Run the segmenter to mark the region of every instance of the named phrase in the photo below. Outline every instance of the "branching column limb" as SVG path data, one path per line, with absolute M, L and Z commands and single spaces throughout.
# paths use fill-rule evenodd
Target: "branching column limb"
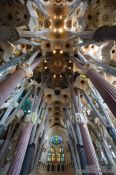
M 101 114 L 99 110 L 97 110 L 91 99 L 88 95 L 88 93 L 87 95 L 85 91 L 83 94 L 85 98 L 91 107 L 94 111 L 96 115 L 101 121 L 108 132 L 109 134 L 112 138 L 115 144 L 116 144 L 116 130 L 114 126 L 110 123 L 109 122 L 107 119 L 107 115 L 105 119 L 104 115 Z

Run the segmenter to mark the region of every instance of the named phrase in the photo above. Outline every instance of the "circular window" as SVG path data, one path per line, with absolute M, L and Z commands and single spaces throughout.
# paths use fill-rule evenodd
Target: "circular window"
M 53 145 L 57 145 L 62 144 L 62 137 L 58 135 L 55 135 L 51 137 L 51 142 Z

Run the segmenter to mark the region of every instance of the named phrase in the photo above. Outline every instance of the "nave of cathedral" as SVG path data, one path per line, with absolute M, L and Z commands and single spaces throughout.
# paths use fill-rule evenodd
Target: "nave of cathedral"
M 116 175 L 116 81 L 116 0 L 0 0 L 0 175 Z

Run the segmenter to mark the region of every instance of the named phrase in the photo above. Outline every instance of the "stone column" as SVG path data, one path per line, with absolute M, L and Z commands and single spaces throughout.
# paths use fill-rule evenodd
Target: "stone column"
M 12 92 L 16 87 L 26 76 L 30 75 L 31 72 L 32 74 L 32 70 L 34 70 L 38 65 L 41 61 L 43 59 L 37 59 L 30 67 L 26 69 L 24 68 L 20 68 L 16 70 L 16 72 L 8 76 L 4 81 L 0 83 L 0 106 L 9 98 Z
M 93 69 L 88 69 L 86 72 L 86 74 L 93 84 L 100 94 L 104 100 L 106 104 L 107 104 L 111 111 L 114 115 L 116 118 L 116 91 L 114 87 L 107 81 L 98 73 Z
M 72 141 L 69 135 L 68 138 L 70 148 L 71 154 L 73 161 L 74 166 L 75 170 L 74 168 L 75 172 L 75 175 L 78 173 L 79 175 L 79 170 L 77 164 L 76 155 L 75 157 L 75 152 Z M 81 174 L 81 173 L 80 172 L 80 174 Z
M 100 175 L 102 174 L 100 169 L 98 161 L 94 148 L 90 135 L 88 129 L 87 124 L 87 120 L 83 115 L 81 112 L 81 107 L 79 99 L 77 103 L 76 94 L 73 93 L 73 100 L 76 113 L 75 116 L 76 121 L 79 125 L 79 126 L 81 133 L 83 144 L 87 160 L 88 164 L 88 166 L 92 168 L 93 169 L 89 169 L 93 172 L 91 173 L 95 175 Z
M 78 148 L 76 143 L 74 143 L 74 150 L 77 163 L 79 171 L 78 173 L 83 173 L 80 171 L 82 171 L 80 159 L 79 154 Z M 85 174 L 88 175 L 90 174 Z M 82 174 L 84 175 L 84 173 Z
M 108 115 L 106 116 L 107 120 L 105 118 L 105 121 L 103 116 L 100 112 L 100 111 L 97 110 L 91 99 L 87 94 L 85 91 L 83 94 L 85 98 L 89 104 L 96 114 L 97 117 L 98 115 L 98 117 L 101 121 L 108 132 L 109 134 L 112 138 L 112 139 L 116 145 L 116 130 L 111 121 L 109 120 Z
M 87 162 L 85 153 L 83 144 L 80 138 L 82 136 L 79 136 L 79 131 L 77 134 L 76 129 L 78 128 L 74 127 L 74 122 L 73 124 L 71 120 L 70 125 L 70 129 L 69 127 L 71 134 L 72 132 L 72 135 L 77 146 L 78 153 L 81 166 L 81 168 L 84 172 L 84 170 L 87 171 Z M 69 111 L 66 107 L 67 110 L 64 110 L 64 113 L 65 115 L 68 119 L 70 122 L 70 116 Z M 83 172 L 83 175 L 86 174 L 87 175 L 90 174 L 86 172 L 86 173 Z
M 18 144 L 16 152 L 14 155 L 10 165 L 9 169 L 7 173 L 7 175 L 20 175 L 21 168 L 22 166 L 26 151 L 28 144 L 32 129 L 33 125 L 31 122 L 27 122 L 23 130 L 20 138 Z
M 114 165 L 116 165 L 111 153 L 111 151 L 107 142 L 105 138 L 104 140 L 100 140 L 102 141 L 100 142 L 105 155 L 108 161 L 108 164 L 114 167 L 116 166 Z
M 33 161 L 34 154 L 35 150 L 35 147 L 34 143 L 29 145 L 28 146 L 25 157 L 22 167 L 20 175 L 29 175 L 30 170 L 32 161 Z
M 82 137 L 84 147 L 88 163 L 88 164 L 90 167 L 90 171 L 92 171 L 92 174 L 96 175 L 100 174 L 98 175 L 102 174 L 100 169 L 98 161 L 94 148 L 90 135 L 88 129 L 86 122 L 83 120 L 83 116 L 78 113 L 77 116 L 78 116 L 80 121 L 79 121 L 79 124 Z M 81 120 L 80 120 L 80 116 L 82 117 Z
M 35 138 L 35 135 L 38 130 L 37 128 L 37 124 L 33 125 L 33 127 L 30 138 L 29 142 L 25 156 L 25 159 L 24 159 L 20 175 L 28 175 L 29 174 L 31 169 L 31 165 L 34 159 L 35 149 L 36 146 L 34 142 Z
M 70 152 L 72 157 L 74 168 L 74 174 L 76 175 L 76 174 L 81 174 L 81 171 L 80 173 L 79 172 L 81 168 L 80 164 L 80 160 L 79 159 L 79 163 L 77 159 L 77 154 L 76 156 L 77 152 L 75 150 L 75 146 L 74 146 L 77 141 L 78 140 L 74 140 L 77 138 L 74 138 L 73 134 L 74 134 L 71 128 L 71 124 L 69 124 L 69 121 L 65 118 L 69 117 L 65 114 L 67 113 L 65 109 L 63 110 L 64 112 L 64 117 L 67 133 L 68 137 L 68 141 L 70 148 Z M 74 141 L 74 145 L 73 143 Z
M 6 138 L 5 142 L 4 140 L 3 146 L 0 151 L 0 169 L 3 165 L 4 161 L 5 160 L 9 150 L 9 148 L 11 145 L 11 140 Z
M 78 144 L 78 140 L 74 127 L 74 125 L 71 121 L 70 126 L 70 132 L 71 132 L 76 144 Z
M 1 148 L 0 149 L 0 170 L 3 166 L 4 164 L 4 160 L 5 161 L 9 151 L 9 147 L 12 146 L 12 142 L 11 139 L 13 135 L 15 127 L 16 127 L 16 123 L 13 123 L 10 127 L 7 132 L 7 136 L 4 141 Z
M 36 146 L 34 142 L 36 131 L 37 133 L 37 124 L 33 125 L 33 127 L 30 138 L 29 142 L 25 156 L 22 167 L 20 175 L 28 175 L 30 173 L 31 165 L 34 159 L 35 147 Z
M 35 152 L 32 164 L 31 163 L 31 168 L 30 172 L 31 171 L 36 167 L 37 167 L 37 166 L 41 152 L 41 148 L 43 144 L 44 140 L 44 133 L 46 132 L 44 127 L 46 118 L 47 116 L 47 106 L 45 106 L 45 108 L 40 115 L 39 114 L 39 113 L 37 114 L 41 117 L 38 118 L 40 119 L 36 121 L 39 123 L 39 126 L 36 133 L 34 141 L 35 147 Z
M 45 133 L 43 133 L 39 144 L 38 147 L 35 158 L 34 163 L 34 167 L 32 168 L 36 169 L 37 167 L 37 165 L 39 161 L 41 155 L 42 147 L 44 143 L 45 135 Z

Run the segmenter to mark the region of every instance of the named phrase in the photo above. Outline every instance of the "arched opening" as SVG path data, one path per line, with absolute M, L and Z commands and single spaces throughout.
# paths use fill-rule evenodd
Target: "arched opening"
M 62 164 L 61 169 L 61 171 L 64 171 L 64 164 Z
M 54 171 L 54 164 L 52 164 L 51 167 L 51 171 Z
M 57 170 L 59 173 L 60 169 L 60 164 L 58 164 L 57 166 Z
M 50 164 L 48 164 L 47 166 L 47 170 L 49 173 L 50 169 Z

